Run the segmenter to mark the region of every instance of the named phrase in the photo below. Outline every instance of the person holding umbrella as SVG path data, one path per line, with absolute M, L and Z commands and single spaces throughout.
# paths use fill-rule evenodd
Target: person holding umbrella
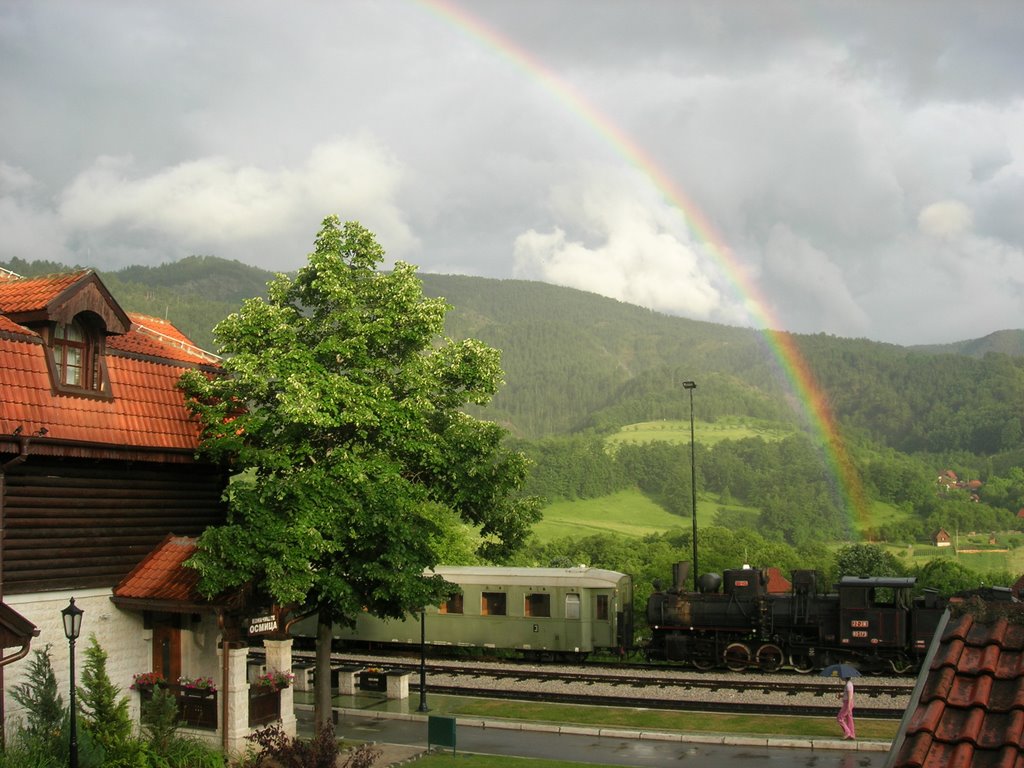
M 844 740 L 850 740 L 855 739 L 855 730 L 853 714 L 854 704 L 854 693 L 853 676 L 844 678 L 845 686 L 840 696 L 841 702 L 841 707 L 837 716 L 837 720 L 844 733 Z
M 853 716 L 854 704 L 854 694 L 853 677 L 861 675 L 857 669 L 848 664 L 834 664 L 822 670 L 821 676 L 836 676 L 844 681 L 844 688 L 840 696 L 841 706 L 836 718 L 843 731 L 845 741 L 855 739 L 855 729 Z

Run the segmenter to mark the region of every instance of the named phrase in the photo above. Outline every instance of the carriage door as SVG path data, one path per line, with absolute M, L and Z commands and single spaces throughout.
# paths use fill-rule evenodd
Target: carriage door
M 585 652 L 583 645 L 589 641 L 589 637 L 584 637 L 585 632 L 588 636 L 587 618 L 585 614 L 587 610 L 579 593 L 565 593 L 565 634 L 562 647 L 565 651 L 572 653 Z
M 161 620 L 157 619 L 153 625 L 152 671 L 159 673 L 170 683 L 176 683 L 181 675 L 181 631 L 176 621 Z

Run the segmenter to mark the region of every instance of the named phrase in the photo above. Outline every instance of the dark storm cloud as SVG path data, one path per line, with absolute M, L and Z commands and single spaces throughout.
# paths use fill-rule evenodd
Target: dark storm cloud
M 457 3 L 348 0 L 336 3 L 76 2 L 10 2 L 0 7 L 0 97 L 6 126 L 0 134 L 0 257 L 44 258 L 113 267 L 207 253 L 286 270 L 303 262 L 319 220 L 330 212 L 361 221 L 376 232 L 391 255 L 432 271 L 540 279 L 572 285 L 686 316 L 739 324 L 771 316 L 784 328 L 909 343 L 961 339 L 1016 325 L 1024 279 L 1024 77 L 1024 14 L 1011 2 L 613 2 L 609 0 Z M 764 299 L 760 314 L 733 279 L 740 272 Z M 648 168 L 607 130 L 611 125 L 653 164 Z M 652 169 L 674 184 L 675 194 L 660 187 Z

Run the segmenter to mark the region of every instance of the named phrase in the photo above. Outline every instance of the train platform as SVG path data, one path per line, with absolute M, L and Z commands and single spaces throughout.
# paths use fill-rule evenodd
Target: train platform
M 811 766 L 818 768 L 881 768 L 890 746 L 888 741 L 795 738 L 636 730 L 621 728 L 579 726 L 458 716 L 455 720 L 455 747 L 431 745 L 431 750 L 448 749 L 457 752 L 568 760 L 598 765 L 650 767 L 667 765 L 685 760 L 689 768 L 711 768 L 715 766 L 764 765 L 776 768 Z M 445 716 L 441 710 L 418 712 L 418 699 L 388 700 L 372 695 L 334 696 L 339 736 L 373 744 L 380 752 L 373 768 L 385 768 L 412 762 L 428 752 L 428 716 Z M 312 703 L 296 702 L 300 732 L 312 732 Z

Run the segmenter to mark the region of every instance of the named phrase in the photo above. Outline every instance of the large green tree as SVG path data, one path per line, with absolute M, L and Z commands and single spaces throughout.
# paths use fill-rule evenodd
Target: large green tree
M 190 407 L 201 419 L 203 447 L 209 455 L 233 462 L 240 473 L 228 488 L 229 514 L 226 524 L 205 531 L 190 565 L 200 570 L 202 590 L 211 595 L 251 581 L 282 604 L 297 603 L 318 614 L 317 680 L 328 680 L 332 623 L 352 621 L 363 608 L 378 616 L 397 617 L 440 600 L 449 589 L 440 578 L 424 578 L 423 571 L 440 563 L 457 519 L 476 531 L 479 557 L 498 562 L 521 544 L 539 514 L 538 502 L 519 493 L 528 465 L 524 455 L 504 448 L 505 429 L 469 416 L 461 409 L 468 404 L 485 405 L 500 387 L 502 375 L 498 351 L 472 339 L 455 342 L 443 336 L 447 302 L 425 297 L 414 267 L 400 262 L 389 272 L 379 270 L 384 253 L 373 234 L 358 224 L 326 218 L 306 264 L 293 279 L 281 274 L 269 283 L 267 298 L 252 298 L 213 331 L 224 360 L 222 377 L 188 373 L 180 381 Z M 318 685 L 315 716 L 318 726 L 330 727 L 330 688 Z

